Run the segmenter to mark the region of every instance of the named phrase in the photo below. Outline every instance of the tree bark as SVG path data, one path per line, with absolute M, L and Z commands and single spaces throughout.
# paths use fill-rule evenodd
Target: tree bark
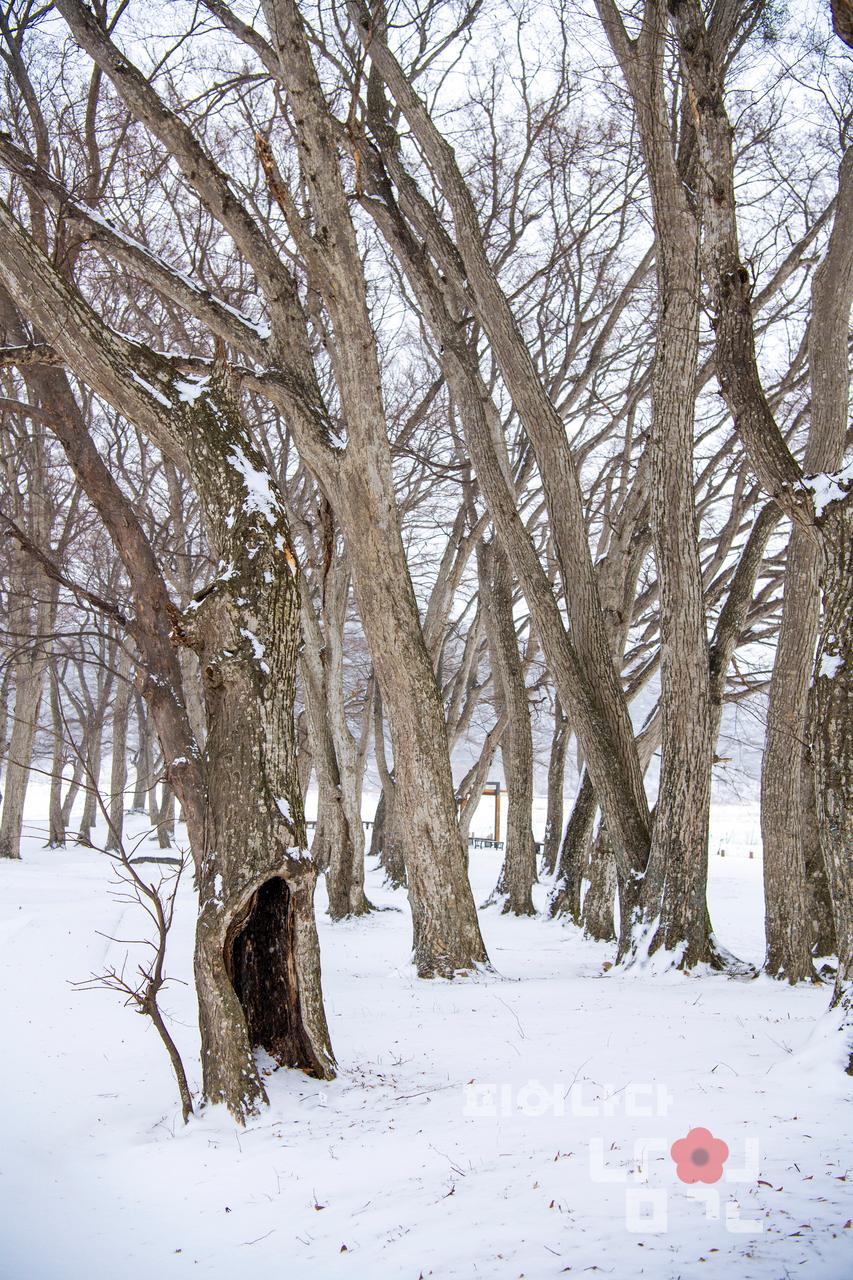
M 17 651 L 14 667 L 15 690 L 12 731 L 9 742 L 0 832 L 0 857 L 20 859 L 25 803 L 48 655 L 49 637 L 53 629 L 56 595 L 53 585 L 48 583 L 29 561 L 27 553 L 16 547 L 10 547 L 11 577 L 15 599 L 10 625 Z
M 168 781 L 180 796 L 195 861 L 199 900 L 195 955 L 205 1097 L 225 1104 L 241 1123 L 267 1098 L 253 1052 L 261 1045 L 281 1061 L 327 1078 L 335 1069 L 323 1009 L 313 899 L 316 871 L 307 850 L 295 758 L 293 708 L 298 631 L 298 570 L 280 497 L 244 427 L 227 372 L 217 358 L 208 375 L 189 388 L 165 358 L 109 330 L 0 205 L 0 276 L 16 303 L 39 331 L 55 332 L 56 348 L 79 375 L 188 469 L 201 498 L 212 548 L 219 560 L 217 577 L 183 617 L 170 601 L 149 544 L 94 447 L 64 378 L 53 389 L 66 400 L 55 429 L 79 478 L 108 527 L 135 589 L 136 615 L 127 626 L 149 665 L 144 687 L 163 745 Z M 204 674 L 208 736 L 203 757 L 193 737 L 186 712 L 175 639 L 195 650 Z M 59 313 L 67 320 L 57 331 L 51 319 Z
M 569 719 L 564 713 L 558 696 L 555 696 L 554 725 L 548 774 L 546 821 L 543 850 L 543 868 L 548 875 L 555 874 L 563 829 L 565 765 L 569 736 Z
M 106 850 L 121 850 L 123 845 L 125 806 L 125 792 L 127 784 L 127 741 L 132 687 L 131 683 L 132 659 L 126 646 L 120 646 L 116 693 L 113 703 L 112 720 L 112 750 Z
M 661 5 L 646 5 L 640 38 L 630 42 L 613 0 L 596 0 L 602 23 L 627 83 L 635 108 L 650 189 L 655 230 L 658 309 L 652 395 L 652 525 L 660 595 L 662 752 L 660 783 L 649 861 L 642 887 L 643 935 L 624 909 L 620 912 L 620 955 L 629 958 L 638 949 L 671 952 L 674 964 L 687 968 L 710 958 L 705 897 L 707 869 L 711 769 L 713 752 L 705 610 L 694 501 L 693 439 L 699 341 L 699 222 L 682 180 L 673 149 L 671 122 L 664 90 L 665 14 Z
M 615 940 L 614 910 L 617 884 L 615 862 L 604 824 L 601 824 L 591 847 L 588 871 L 589 885 L 583 901 L 582 920 L 585 935 L 593 940 L 609 942 Z
M 51 714 L 53 729 L 53 752 L 51 770 L 51 782 L 49 804 L 49 823 L 48 848 L 64 848 L 66 841 L 66 825 L 63 809 L 64 768 L 67 762 L 67 755 L 64 720 L 62 714 L 59 684 L 55 671 L 51 671 L 50 683 Z
M 817 802 L 821 841 L 833 911 L 835 933 L 839 963 L 831 1006 L 840 1012 L 840 1026 L 846 1042 L 848 1074 L 853 1074 L 853 876 L 851 872 L 851 852 L 853 848 L 853 501 L 850 496 L 832 504 L 822 518 L 826 538 L 823 586 L 824 616 L 818 649 L 814 690 L 814 742 Z
M 504 549 L 496 542 L 487 544 L 479 540 L 477 550 L 481 598 L 487 622 L 493 670 L 508 724 L 501 743 L 508 794 L 508 809 L 504 862 L 498 883 L 490 901 L 502 899 L 502 912 L 521 916 L 535 914 L 531 890 L 536 878 L 536 857 L 532 829 L 533 771 L 533 749 L 528 696 L 515 628 L 512 603 L 512 581 L 509 562 Z
M 801 530 L 792 530 L 785 570 L 784 602 L 768 702 L 767 731 L 761 772 L 761 813 L 766 943 L 765 972 L 793 983 L 813 978 L 812 938 L 806 868 L 805 778 L 809 733 L 807 720 L 810 683 L 817 637 L 820 602 L 818 549 Z
M 853 818 L 853 716 L 853 661 L 850 656 L 853 598 L 850 552 L 853 488 L 849 475 L 808 483 L 790 451 L 764 394 L 756 359 L 749 276 L 741 260 L 735 203 L 732 131 L 725 107 L 722 80 L 716 60 L 711 56 L 703 12 L 697 0 L 682 0 L 672 9 L 682 59 L 689 81 L 706 200 L 705 263 L 715 315 L 717 368 L 722 392 L 731 408 L 740 435 L 760 479 L 792 521 L 816 541 L 821 553 L 823 613 L 815 673 L 813 738 L 817 785 L 817 808 L 840 957 L 833 1004 L 838 1009 L 850 1067 L 853 1071 L 853 884 L 848 870 Z M 836 253 L 838 278 L 827 282 L 839 300 L 827 310 L 826 344 L 821 343 L 817 367 L 812 368 L 813 390 L 833 414 L 847 394 L 846 354 L 850 299 L 849 271 L 853 271 L 853 236 L 840 232 L 831 237 L 828 258 Z M 848 153 L 842 165 L 842 186 L 852 162 Z
M 566 915 L 576 924 L 581 924 L 582 896 L 582 886 L 588 863 L 589 851 L 597 807 L 594 788 L 588 771 L 584 770 L 579 790 L 562 841 L 555 885 L 549 905 L 549 913 L 552 917 Z
M 175 794 L 173 790 L 168 784 L 164 782 L 161 803 L 158 811 L 157 830 L 158 845 L 162 849 L 171 849 L 175 834 Z
M 785 571 L 784 600 L 768 706 L 768 726 L 763 760 L 761 818 L 765 884 L 767 952 L 764 969 L 772 976 L 795 982 L 813 977 L 811 960 L 816 931 L 823 934 L 821 946 L 829 939 L 814 917 L 820 909 L 821 856 L 809 844 L 803 814 L 809 812 L 809 693 L 820 620 L 820 551 L 813 538 L 796 526 L 792 529 Z M 834 471 L 842 462 L 847 425 L 849 378 L 845 337 L 853 298 L 853 148 L 848 148 L 840 169 L 835 218 L 827 252 L 813 279 L 809 345 L 812 394 L 810 428 L 803 463 L 806 475 Z M 803 768 L 790 767 L 796 759 L 803 759 Z
M 343 676 L 343 631 L 349 577 L 338 565 L 323 579 L 323 629 L 322 633 L 310 593 L 303 586 L 301 621 L 305 642 L 302 652 L 302 665 L 318 786 L 318 822 L 315 840 L 321 868 L 327 875 L 329 914 L 334 921 L 367 913 L 371 908 L 364 891 L 364 832 L 361 820 L 361 798 L 354 743 L 346 721 Z M 338 576 L 344 577 L 343 590 L 334 591 Z
M 153 774 L 153 760 L 152 739 L 147 712 L 142 698 L 137 694 L 135 700 L 137 738 L 136 743 L 134 784 L 132 802 L 130 813 L 141 814 L 147 812 L 147 799 Z
M 299 450 L 334 507 L 351 556 L 356 598 L 383 692 L 394 746 L 398 806 L 407 847 L 407 866 L 414 932 L 414 959 L 421 975 L 462 971 L 486 960 L 457 825 L 443 711 L 422 633 L 399 527 L 375 340 L 371 325 L 364 274 L 327 107 L 297 6 L 290 0 L 266 0 L 263 5 L 280 79 L 299 125 L 296 138 L 304 193 L 318 234 L 314 234 L 279 179 L 269 147 L 258 134 L 259 153 L 275 198 L 283 209 L 315 289 L 329 311 L 329 350 L 346 420 L 347 444 L 343 447 L 336 422 L 327 410 L 314 365 L 313 343 L 295 281 L 271 242 L 187 125 L 163 104 L 150 83 L 114 44 L 81 0 L 57 0 L 57 6 L 76 38 L 109 77 L 132 113 L 166 145 L 199 197 L 251 263 L 270 310 L 272 330 L 269 346 L 238 323 L 239 337 L 286 376 L 275 376 L 264 388 L 291 421 Z
M 464 425 L 466 438 L 488 508 L 536 620 L 536 627 L 563 702 L 584 745 L 621 859 L 641 873 L 648 854 L 648 812 L 625 703 L 610 652 L 588 541 L 577 473 L 567 442 L 565 427 L 538 376 L 508 302 L 487 259 L 475 205 L 449 144 L 442 138 L 423 103 L 387 45 L 385 14 L 369 15 L 364 7 L 352 2 L 349 11 L 371 61 L 370 125 L 390 177 L 421 236 L 426 225 L 429 247 L 451 277 L 445 290 L 436 271 L 428 265 L 421 245 L 396 216 L 394 198 L 387 180 L 382 194 L 386 212 L 379 212 L 374 201 L 365 202 L 400 259 L 426 318 L 443 349 L 444 368 Z M 448 314 L 446 293 L 474 308 L 535 453 L 544 488 L 572 629 L 573 644 L 569 644 L 550 586 L 526 537 L 494 443 L 502 431 L 491 398 L 478 373 L 476 355 L 467 349 L 455 317 Z M 452 242 L 400 160 L 399 141 L 381 92 L 380 77 L 403 112 L 452 211 L 456 238 Z
M 810 927 L 810 948 L 813 958 L 823 958 L 837 955 L 837 944 L 825 861 L 821 845 L 816 793 L 816 784 L 813 751 L 810 747 L 802 753 L 803 835 L 808 915 Z M 807 729 L 809 733 L 813 715 L 812 709 L 808 717 Z

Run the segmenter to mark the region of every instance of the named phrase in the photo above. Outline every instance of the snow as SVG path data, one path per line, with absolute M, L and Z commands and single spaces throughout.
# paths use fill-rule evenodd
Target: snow
M 246 627 L 240 627 L 240 633 L 249 643 L 253 653 L 255 660 L 260 668 L 266 675 L 270 675 L 270 669 L 265 657 L 265 647 L 256 635 Z
M 248 510 L 259 512 L 271 525 L 277 524 L 280 514 L 280 506 L 270 486 L 269 479 L 265 472 L 257 470 L 250 461 L 242 448 L 234 445 L 229 455 L 230 462 L 242 476 L 248 495 L 246 505 Z
M 848 1109 L 853 1083 L 828 1058 L 827 988 L 794 989 L 769 981 L 604 972 L 613 950 L 548 919 L 513 920 L 489 908 L 480 917 L 495 972 L 452 983 L 418 981 L 409 963 L 410 925 L 405 894 L 387 891 L 371 870 L 367 893 L 384 911 L 355 921 L 331 925 L 320 888 L 317 903 L 326 1005 L 340 1075 L 328 1084 L 264 1064 L 271 1107 L 241 1132 L 219 1108 L 182 1126 L 169 1064 L 153 1029 L 111 993 L 77 991 L 69 984 L 135 952 L 109 939 L 142 937 L 139 908 L 112 898 L 106 857 L 90 849 L 44 850 L 46 790 L 34 784 L 23 862 L 0 864 L 0 1023 L 6 1031 L 0 1062 L 0 1094 L 4 1099 L 0 1273 L 17 1279 L 285 1275 L 290 1280 L 559 1277 L 564 1274 L 720 1280 L 779 1280 L 788 1275 L 839 1280 L 853 1274 Z M 755 961 L 762 953 L 761 858 L 754 837 L 757 810 L 730 805 L 714 811 L 710 903 L 716 933 L 738 956 Z M 189 875 L 181 887 L 166 971 L 187 983 L 167 987 L 162 1000 L 195 1089 L 200 1079 L 191 970 L 194 899 Z M 672 1143 L 704 1125 L 731 1151 L 723 1180 L 713 1185 L 680 1183 L 669 1151 Z M 499 870 L 499 852 L 473 851 L 470 869 L 478 903 L 485 900 Z
M 172 408 L 172 402 L 152 384 L 140 376 L 135 372 L 131 371 L 131 376 L 134 382 L 141 387 L 159 403 L 164 407 L 168 409 Z
M 268 324 L 253 321 L 240 311 L 224 301 L 214 296 L 211 296 L 213 302 L 224 310 L 232 315 L 241 323 L 252 329 L 262 341 L 268 340 L 271 335 L 271 330 Z M 197 289 L 199 286 L 193 286 Z
M 853 457 L 847 464 L 836 472 L 819 474 L 805 479 L 805 487 L 813 494 L 816 518 L 820 518 L 828 506 L 833 502 L 843 500 L 847 495 L 853 485 Z
M 179 400 L 185 403 L 194 404 L 204 391 L 210 384 L 209 376 L 198 379 L 174 379 L 174 388 L 178 393 Z
M 834 678 L 837 673 L 844 665 L 843 660 L 840 656 L 824 652 L 822 655 L 819 670 L 819 676 L 822 677 Z

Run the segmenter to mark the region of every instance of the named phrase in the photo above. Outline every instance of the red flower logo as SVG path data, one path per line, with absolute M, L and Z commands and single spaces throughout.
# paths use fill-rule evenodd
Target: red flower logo
M 682 1182 L 690 1184 L 698 1182 L 709 1184 L 719 1181 L 723 1173 L 723 1166 L 729 1155 L 729 1148 L 725 1142 L 714 1137 L 707 1128 L 698 1127 L 690 1130 L 686 1137 L 676 1141 L 672 1146 L 670 1154 L 676 1165 L 677 1176 Z

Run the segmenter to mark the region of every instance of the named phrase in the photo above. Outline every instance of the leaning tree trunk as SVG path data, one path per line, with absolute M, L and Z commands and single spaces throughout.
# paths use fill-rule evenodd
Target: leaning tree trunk
M 70 824 L 72 813 L 84 779 L 85 761 L 75 754 L 73 765 L 72 777 L 69 781 L 68 788 L 62 801 L 59 822 L 62 831 L 66 832 Z
M 536 369 L 532 355 L 488 257 L 476 203 L 449 143 L 440 133 L 418 93 L 387 45 L 387 21 L 383 10 L 369 16 L 365 8 L 350 5 L 354 25 L 371 62 L 371 128 L 394 180 L 417 204 L 417 241 L 421 241 L 425 210 L 435 213 L 408 173 L 403 174 L 397 135 L 379 80 L 384 81 L 413 134 L 453 217 L 452 284 L 458 286 L 463 275 L 464 309 L 472 307 L 491 344 L 492 354 L 532 447 L 540 473 L 572 629 L 571 646 L 554 608 L 553 592 L 532 562 L 513 495 L 498 492 L 506 483 L 506 476 L 492 471 L 494 440 L 486 415 L 495 418 L 494 405 L 459 332 L 464 327 L 447 313 L 444 299 L 435 297 L 435 277 L 417 265 L 427 257 L 412 235 L 406 244 L 399 225 L 386 231 L 445 355 L 444 367 L 463 421 L 465 434 L 492 519 L 531 608 L 547 660 L 594 771 L 601 800 L 623 857 L 635 866 L 645 865 L 648 850 L 647 805 L 633 748 L 630 720 L 609 648 L 590 551 L 578 472 L 567 441 L 565 425 Z M 428 242 L 447 243 L 447 232 L 436 220 L 429 223 Z M 503 428 L 498 420 L 496 433 L 503 439 Z
M 292 421 L 298 447 L 334 507 L 351 556 L 355 594 L 389 716 L 414 933 L 414 958 L 420 975 L 453 974 L 487 961 L 456 823 L 454 795 L 443 710 L 423 635 L 400 530 L 377 351 L 361 255 L 351 214 L 352 198 L 341 172 L 339 142 L 298 6 L 289 2 L 263 5 L 281 81 L 300 124 L 296 139 L 304 194 L 318 232 L 303 260 L 313 290 L 328 310 L 330 352 L 348 437 L 344 448 L 318 383 L 313 342 L 292 273 L 257 227 L 191 129 L 162 103 L 152 86 L 131 66 L 86 7 L 73 0 L 58 0 L 58 7 L 78 41 L 109 76 L 131 111 L 163 142 L 210 211 L 250 259 L 271 311 L 272 333 L 268 351 L 284 374 L 273 392 Z M 306 223 L 281 182 L 269 147 L 259 133 L 255 138 L 271 190 L 302 246 Z M 7 285 L 31 314 L 48 324 L 49 309 L 33 305 L 33 278 L 44 297 L 44 269 L 33 270 L 29 251 L 25 265 L 6 270 Z M 117 398 L 124 405 L 137 398 L 139 413 L 158 435 L 175 440 L 177 431 L 148 398 L 124 384 Z M 99 354 L 88 341 L 82 360 L 101 387 L 110 381 L 116 348 L 128 354 L 113 334 L 107 351 Z M 54 340 L 58 348 L 80 356 L 82 334 L 66 330 Z M 20 238 L 7 229 L 7 242 L 17 241 L 7 259 L 20 258 Z M 162 387 L 166 380 L 146 355 L 145 368 Z M 80 322 L 80 307 L 71 302 L 67 314 Z M 183 436 L 177 450 L 191 450 L 192 441 Z
M 458 826 L 444 710 L 419 621 L 418 610 L 398 523 L 386 445 L 359 449 L 352 438 L 341 466 L 349 473 L 337 509 L 351 559 L 355 594 L 389 725 L 394 757 L 394 828 L 402 843 L 413 928 L 413 959 L 420 977 L 450 976 L 488 962 L 466 869 L 466 858 Z
M 812 484 L 805 480 L 774 417 L 763 390 L 756 356 L 750 275 L 741 258 L 735 202 L 733 132 L 726 110 L 721 69 L 712 53 L 703 10 L 698 0 L 684 0 L 672 9 L 683 64 L 690 83 L 690 97 L 699 146 L 702 185 L 706 193 L 704 241 L 716 336 L 715 357 L 721 390 L 731 408 L 751 462 L 768 492 L 776 498 L 785 513 L 820 544 L 822 559 L 823 616 L 815 679 L 813 743 L 816 774 L 818 815 L 839 951 L 839 967 L 834 997 L 847 1037 L 846 1052 L 853 1056 L 853 879 L 849 872 L 850 849 L 853 845 L 853 719 L 851 712 L 853 617 L 853 574 L 851 570 L 851 501 L 849 477 Z M 853 152 L 849 148 L 842 162 L 836 216 L 827 259 L 839 255 L 827 277 L 836 298 L 814 312 L 811 324 L 825 325 L 826 341 L 810 344 L 813 401 L 846 404 L 849 391 L 846 359 L 838 359 L 840 349 L 846 351 L 853 272 Z M 815 356 L 826 363 L 815 378 Z
M 707 33 L 699 0 L 691 0 L 673 10 L 684 63 L 690 77 L 704 182 L 713 195 L 706 231 L 712 302 L 716 315 L 716 359 L 722 389 L 735 414 L 739 431 L 761 480 L 795 522 L 817 538 L 823 559 L 823 616 L 815 679 L 813 740 L 820 833 L 832 901 L 839 960 L 833 1004 L 839 1009 L 850 1066 L 853 1070 L 853 883 L 849 862 L 853 838 L 853 740 L 851 644 L 853 640 L 853 576 L 851 560 L 851 512 L 850 479 L 838 479 L 828 492 L 826 478 L 818 485 L 805 483 L 764 396 L 755 353 L 749 275 L 741 261 L 735 207 L 732 132 L 715 63 L 708 55 Z M 841 300 L 813 317 L 813 324 L 825 321 L 829 342 L 811 346 L 810 357 L 821 351 L 828 365 L 817 380 L 812 369 L 813 398 L 848 402 L 847 362 L 831 358 L 847 346 L 853 242 L 848 226 L 838 237 L 834 226 L 829 252 L 839 252 L 842 266 L 829 277 L 838 281 Z M 842 163 L 837 216 L 853 216 L 853 153 L 849 149 Z M 822 391 L 824 377 L 831 383 Z

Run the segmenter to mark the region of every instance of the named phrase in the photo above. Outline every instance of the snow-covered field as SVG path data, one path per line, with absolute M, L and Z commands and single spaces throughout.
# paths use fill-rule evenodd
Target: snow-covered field
M 410 932 L 405 895 L 388 893 L 371 871 L 368 893 L 389 911 L 333 927 L 318 896 L 325 996 L 340 1075 L 328 1085 L 285 1070 L 269 1075 L 270 1110 L 243 1132 L 215 1112 L 182 1125 L 167 1060 L 152 1028 L 107 992 L 78 992 L 70 985 L 126 951 L 103 936 L 140 937 L 140 912 L 112 898 L 104 856 L 87 850 L 43 850 L 34 817 L 22 864 L 0 864 L 0 1096 L 3 1108 L 0 1196 L 0 1274 L 13 1280 L 282 1275 L 290 1280 L 385 1277 L 556 1277 L 565 1274 L 752 1279 L 853 1276 L 853 1158 L 849 1136 L 853 1082 L 825 1060 L 820 1020 L 829 993 L 711 977 L 618 975 L 604 970 L 611 950 L 546 919 L 519 921 L 484 911 L 481 921 L 496 974 L 450 983 L 417 981 L 408 963 Z M 716 808 L 711 843 L 713 920 L 721 941 L 746 958 L 760 961 L 762 950 L 761 866 L 755 809 Z M 679 1182 L 669 1146 L 697 1125 L 708 1128 L 730 1148 L 722 1180 L 708 1186 Z M 192 1081 L 199 1083 L 192 987 L 175 984 L 163 996 Z M 189 883 L 182 890 L 168 967 L 177 978 L 189 978 L 194 904 Z M 479 902 L 494 885 L 500 854 L 473 853 L 472 877 Z

